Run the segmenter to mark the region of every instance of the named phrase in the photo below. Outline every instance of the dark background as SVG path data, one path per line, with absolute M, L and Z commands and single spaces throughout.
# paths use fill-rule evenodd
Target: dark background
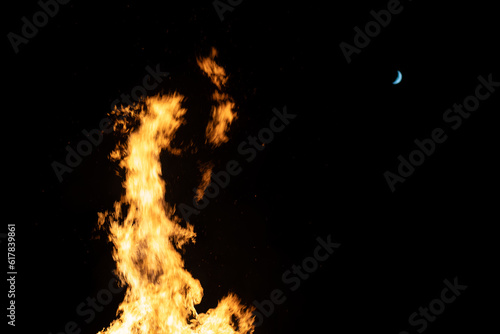
M 175 1 L 70 1 L 16 54 L 4 36 L 4 175 L 9 203 L 4 210 L 4 222 L 17 224 L 16 332 L 32 329 L 39 333 L 61 333 L 66 323 L 74 320 L 84 333 L 96 333 L 112 321 L 122 295 L 117 295 L 88 325 L 76 311 L 77 306 L 106 286 L 113 276 L 112 246 L 101 231 L 96 231 L 97 213 L 110 209 L 122 192 L 116 164 L 107 158 L 119 138 L 113 134 L 105 135 L 103 142 L 60 183 L 51 167 L 53 161 L 64 162 L 66 144 L 74 147 L 84 137 L 80 131 L 95 129 L 110 110 L 111 102 L 141 83 L 149 64 L 171 74 L 152 94 L 177 90 L 187 97 L 188 116 L 192 116 L 179 141 L 200 140 L 209 110 L 207 95 L 213 88 L 196 67 L 196 57 L 208 55 L 212 46 L 219 51 L 218 61 L 229 73 L 228 92 L 235 100 L 239 118 L 230 129 L 230 142 L 213 152 L 179 158 L 165 154 L 162 159 L 169 203 L 189 202 L 198 179 L 196 159 L 213 160 L 217 172 L 232 158 L 242 162 L 243 170 L 202 213 L 190 219 L 198 235 L 196 244 L 185 247 L 186 268 L 201 282 L 206 294 L 198 311 L 204 312 L 232 290 L 247 304 L 268 299 L 273 288 L 284 290 L 287 300 L 254 332 L 269 333 L 329 332 L 334 333 L 386 332 L 395 333 L 409 329 L 408 316 L 440 295 L 445 278 L 469 286 L 427 329 L 426 333 L 452 333 L 461 330 L 486 331 L 494 321 L 491 292 L 495 286 L 493 229 L 496 217 L 498 123 L 493 120 L 499 105 L 498 91 L 455 131 L 444 126 L 443 112 L 474 92 L 479 74 L 499 81 L 498 22 L 493 3 L 437 3 L 428 1 L 402 2 L 404 8 L 348 65 L 338 45 L 343 41 L 353 45 L 354 26 L 362 27 L 371 20 L 370 11 L 385 9 L 388 1 L 334 2 L 244 1 L 220 20 L 210 0 L 196 3 Z M 413 140 L 427 138 L 435 127 L 445 127 L 448 139 L 392 194 L 382 174 L 386 171 L 396 172 L 399 154 L 406 157 L 415 147 Z M 330 236 L 342 246 L 293 293 L 281 279 L 283 272 L 312 254 L 318 237 Z M 283 109 L 298 116 L 249 164 L 237 152 L 238 144 L 268 125 L 273 108 Z M 3 4 L 4 34 L 21 31 L 23 15 L 29 18 L 40 9 L 35 0 Z M 402 83 L 392 86 L 398 69 L 403 73 Z

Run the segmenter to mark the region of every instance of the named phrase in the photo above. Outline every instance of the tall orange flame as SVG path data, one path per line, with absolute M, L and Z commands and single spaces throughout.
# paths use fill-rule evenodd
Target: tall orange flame
M 182 227 L 180 219 L 174 215 L 176 209 L 164 201 L 166 183 L 161 176 L 160 152 L 164 149 L 178 154 L 170 145 L 175 133 L 184 121 L 183 117 L 186 112 L 181 106 L 184 97 L 177 93 L 171 95 L 151 97 L 146 99 L 143 107 L 139 110 L 129 107 L 115 112 L 125 114 L 139 124 L 135 130 L 123 120 L 119 125 L 120 130 L 130 134 L 125 145 L 118 146 L 111 155 L 112 159 L 120 160 L 120 166 L 126 171 L 123 185 L 125 192 L 120 201 L 115 202 L 114 212 L 99 213 L 99 226 L 109 221 L 109 237 L 114 245 L 113 257 L 116 262 L 118 275 L 127 288 L 124 300 L 118 308 L 117 319 L 99 333 L 105 334 L 179 334 L 252 333 L 254 329 L 252 309 L 241 305 L 237 296 L 230 294 L 220 300 L 217 307 L 209 310 L 204 314 L 198 314 L 194 306 L 201 302 L 203 291 L 201 284 L 184 267 L 184 262 L 179 252 L 186 243 L 195 241 L 196 234 L 192 225 L 186 222 L 186 227 Z M 215 63 L 210 64 L 214 57 L 202 61 L 212 68 L 219 68 Z

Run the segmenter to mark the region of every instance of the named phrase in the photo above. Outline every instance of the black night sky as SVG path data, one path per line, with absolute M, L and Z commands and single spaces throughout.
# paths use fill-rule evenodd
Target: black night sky
M 197 162 L 212 161 L 215 172 L 225 170 L 228 161 L 237 160 L 241 170 L 200 213 L 189 216 L 197 234 L 197 242 L 184 248 L 185 267 L 201 281 L 205 294 L 198 310 L 203 313 L 229 292 L 237 294 L 244 304 L 271 305 L 265 301 L 282 294 L 254 333 L 424 333 L 487 332 L 499 315 L 490 305 L 496 284 L 494 227 L 497 220 L 497 155 L 500 82 L 497 11 L 493 4 L 419 1 L 356 1 L 324 2 L 258 1 L 76 1 L 61 2 L 37 33 L 24 29 L 45 2 L 29 1 L 4 3 L 4 145 L 8 204 L 0 238 L 2 252 L 7 254 L 7 224 L 16 224 L 15 328 L 2 320 L 11 333 L 95 333 L 111 324 L 123 295 L 114 284 L 112 250 L 105 231 L 97 229 L 97 213 L 110 210 L 123 192 L 118 164 L 107 159 L 121 136 L 108 132 L 70 173 L 63 173 L 61 183 L 53 169 L 53 162 L 65 163 L 67 146 L 75 148 L 109 114 L 113 102 L 143 83 L 146 75 L 158 70 L 158 84 L 146 92 L 151 95 L 177 91 L 186 96 L 187 120 L 175 141 L 180 146 L 191 141 L 201 150 L 179 156 L 162 154 L 163 176 L 167 183 L 166 201 L 175 205 L 190 204 L 200 177 Z M 197 67 L 196 58 L 209 55 L 212 46 L 218 50 L 217 60 L 229 75 L 226 92 L 234 98 L 238 115 L 229 132 L 229 142 L 214 150 L 203 149 L 204 129 L 209 118 L 212 85 Z M 272 118 L 285 110 L 290 115 L 285 126 L 250 159 L 238 148 L 269 125 Z M 395 12 L 388 23 L 365 41 L 353 28 L 364 30 L 366 24 L 388 7 Z M 329 239 L 337 248 L 323 261 L 309 261 Z M 348 64 L 340 46 L 343 41 L 352 47 Z M 2 309 L 7 313 L 9 285 L 4 285 Z M 465 104 L 474 111 L 448 111 L 455 104 Z M 414 315 L 420 308 L 434 308 L 438 314 Z M 435 129 L 441 129 L 440 142 L 429 144 Z M 468 287 L 455 295 L 449 284 Z M 398 70 L 404 75 L 400 84 L 392 85 Z M 419 148 L 415 140 L 431 153 L 411 153 Z M 213 3 L 232 9 L 221 9 L 222 21 Z M 306 265 L 310 272 L 292 269 Z M 418 166 L 409 167 L 410 155 Z M 10 278 L 6 262 L 3 276 Z

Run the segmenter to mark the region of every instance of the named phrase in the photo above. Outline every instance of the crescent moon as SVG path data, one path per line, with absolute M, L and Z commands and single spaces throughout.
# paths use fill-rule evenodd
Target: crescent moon
M 398 75 L 396 79 L 393 83 L 393 85 L 396 85 L 400 83 L 402 79 L 402 75 L 400 71 L 396 71 L 398 72 Z

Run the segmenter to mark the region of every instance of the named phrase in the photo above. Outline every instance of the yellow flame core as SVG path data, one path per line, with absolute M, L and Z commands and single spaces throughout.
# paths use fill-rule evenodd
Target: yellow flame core
M 122 110 L 138 120 L 140 124 L 129 136 L 126 144 L 117 148 L 111 155 L 111 159 L 120 159 L 120 165 L 125 171 L 125 179 L 123 183 L 125 193 L 121 200 L 115 203 L 114 212 L 99 213 L 99 226 L 103 225 L 105 221 L 109 221 L 109 237 L 114 245 L 113 257 L 116 262 L 118 275 L 127 287 L 124 299 L 118 309 L 118 318 L 111 323 L 109 327 L 98 333 L 105 334 L 178 334 L 252 333 L 254 329 L 252 310 L 241 305 L 237 296 L 230 294 L 220 300 L 217 307 L 209 310 L 204 314 L 198 314 L 194 306 L 201 302 L 203 291 L 201 284 L 184 267 L 184 262 L 179 251 L 187 242 L 194 242 L 196 236 L 193 226 L 188 223 L 183 227 L 179 224 L 180 219 L 174 216 L 174 208 L 164 201 L 166 183 L 161 176 L 160 154 L 163 149 L 171 150 L 170 144 L 177 130 L 184 121 L 183 117 L 187 110 L 180 107 L 184 96 L 176 93 L 171 95 L 151 97 L 147 98 L 141 114 L 128 107 Z M 122 130 L 128 133 L 132 129 L 123 126 Z

